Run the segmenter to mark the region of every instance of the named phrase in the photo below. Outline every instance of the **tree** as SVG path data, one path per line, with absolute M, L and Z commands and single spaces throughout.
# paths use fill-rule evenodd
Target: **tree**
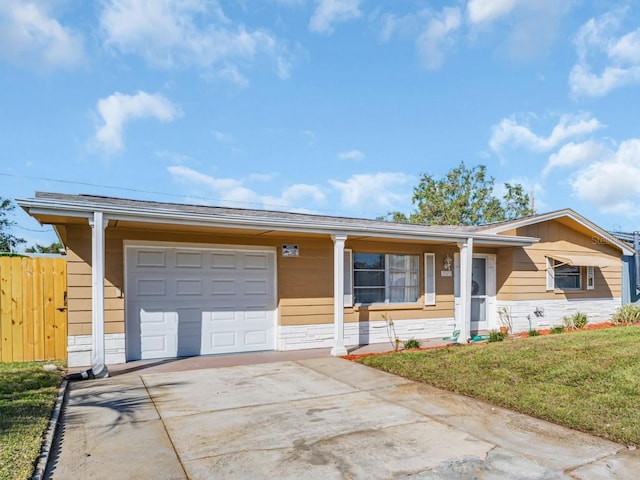
M 432 175 L 423 174 L 418 185 L 414 188 L 412 200 L 416 210 L 408 216 L 400 212 L 389 212 L 385 219 L 393 221 L 439 225 L 475 225 L 519 218 L 534 213 L 530 205 L 529 195 L 525 193 L 521 184 L 504 183 L 506 191 L 501 200 L 494 195 L 494 178 L 487 176 L 486 166 L 480 165 L 469 169 L 462 163 L 457 167 L 453 168 L 443 178 L 437 179 Z
M 0 197 L 0 252 L 9 252 L 13 253 L 19 245 L 26 242 L 23 238 L 17 237 L 9 232 L 11 227 L 16 224 L 14 221 L 9 218 L 9 213 L 15 209 L 15 205 L 8 199 Z
M 25 250 L 26 253 L 30 253 L 53 254 L 59 254 L 63 251 L 63 247 L 60 243 L 54 242 L 47 246 L 44 246 L 37 243 L 33 246 L 29 247 Z

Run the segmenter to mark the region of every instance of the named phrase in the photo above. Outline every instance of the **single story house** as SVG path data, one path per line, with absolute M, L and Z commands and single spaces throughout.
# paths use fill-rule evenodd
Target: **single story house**
M 16 202 L 42 224 L 52 225 L 68 252 L 68 362 L 70 366 L 92 365 L 96 368 L 132 360 L 267 350 L 286 350 L 329 347 L 334 355 L 347 354 L 345 346 L 388 342 L 387 321 L 392 320 L 398 338 L 442 338 L 460 331 L 459 342 L 465 342 L 473 333 L 496 329 L 503 323 L 511 323 L 515 332 L 561 324 L 563 316 L 578 311 L 587 313 L 591 322 L 605 321 L 621 303 L 622 256 L 633 254 L 632 248 L 570 209 L 482 226 L 431 226 L 282 212 L 154 202 L 86 195 L 36 193 L 34 198 L 21 199 Z

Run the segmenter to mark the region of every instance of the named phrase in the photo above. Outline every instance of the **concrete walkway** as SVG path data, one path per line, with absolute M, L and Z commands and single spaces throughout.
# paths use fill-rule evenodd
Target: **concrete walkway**
M 325 357 L 227 367 L 151 373 L 141 369 L 107 379 L 72 383 L 48 479 L 259 479 L 263 478 L 298 479 L 633 479 L 640 470 L 640 455 L 620 445 L 362 366 L 339 358 Z

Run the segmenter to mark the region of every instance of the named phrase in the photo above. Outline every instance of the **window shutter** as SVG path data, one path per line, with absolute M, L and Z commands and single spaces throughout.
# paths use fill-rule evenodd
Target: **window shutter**
M 592 266 L 587 266 L 587 290 L 592 290 L 595 288 L 594 275 L 594 267 Z
M 435 254 L 431 253 L 425 253 L 424 255 L 425 277 L 424 282 L 425 280 L 424 305 L 436 305 L 435 271 Z
M 344 306 L 349 307 L 353 306 L 353 272 L 352 249 L 345 249 L 344 252 Z
M 553 291 L 555 288 L 555 278 L 554 261 L 551 257 L 546 257 L 546 291 Z

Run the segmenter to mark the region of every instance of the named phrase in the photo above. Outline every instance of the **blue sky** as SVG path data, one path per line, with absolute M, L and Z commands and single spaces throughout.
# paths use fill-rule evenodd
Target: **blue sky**
M 497 184 L 520 181 L 534 195 L 538 212 L 570 207 L 607 229 L 640 229 L 640 9 L 635 2 L 531 0 L 406 1 L 340 0 L 101 0 L 1 0 L 0 5 L 0 196 L 12 198 L 32 197 L 37 190 L 272 209 L 372 218 L 392 210 L 410 211 L 412 191 L 422 172 L 440 176 L 463 161 L 470 167 L 484 163 Z M 15 233 L 32 242 L 50 243 L 56 236 L 17 210 Z

